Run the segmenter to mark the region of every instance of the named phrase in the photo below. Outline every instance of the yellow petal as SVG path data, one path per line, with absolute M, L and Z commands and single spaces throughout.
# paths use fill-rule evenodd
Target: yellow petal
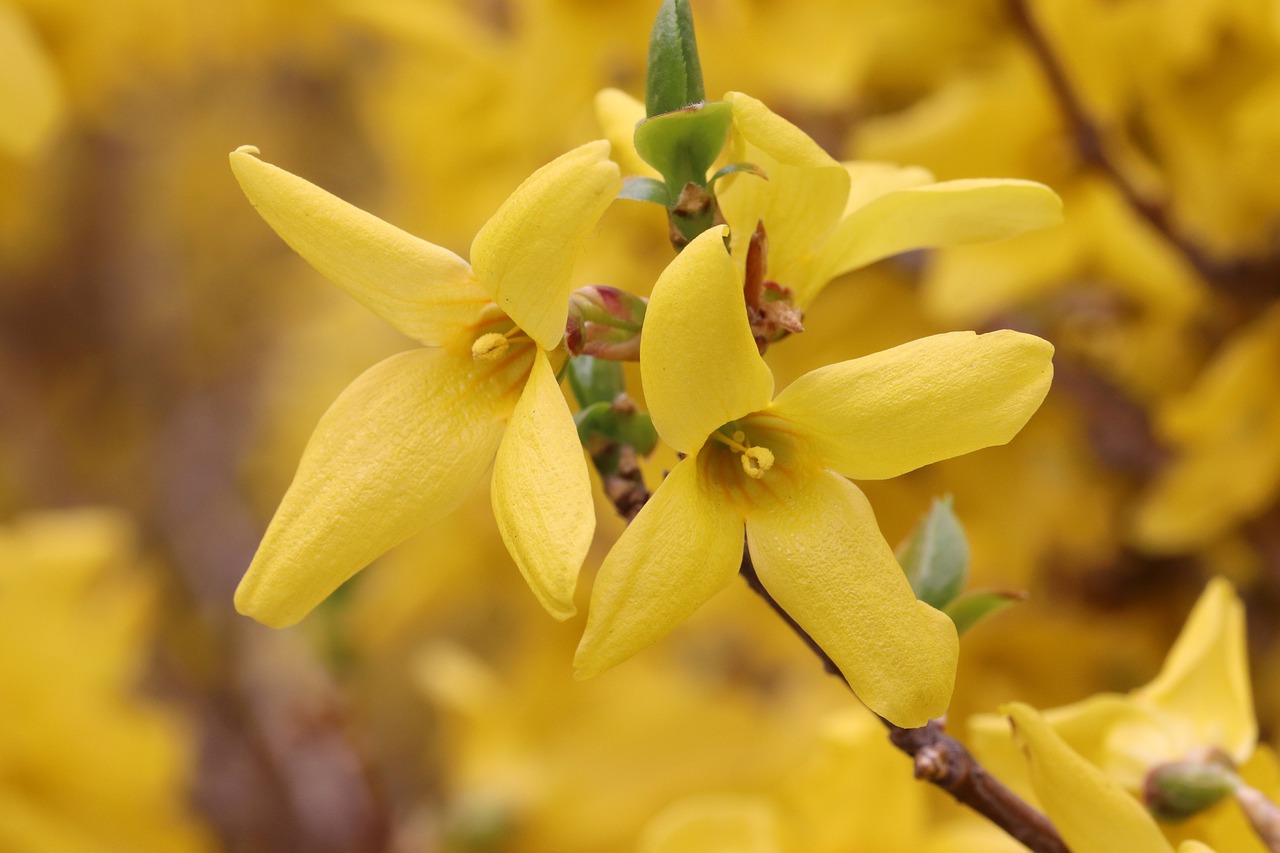
M 668 265 L 655 284 L 646 314 L 640 356 L 643 387 L 655 428 L 664 441 L 682 453 L 695 454 L 711 432 L 730 421 L 765 407 L 772 397 L 773 375 L 759 354 L 747 318 L 741 279 L 723 245 L 724 227 L 715 227 L 698 236 Z
M 246 146 L 230 154 L 231 167 L 245 194 L 266 222 L 306 261 L 366 307 L 410 337 L 427 344 L 441 344 L 456 338 L 489 300 L 472 275 L 467 263 L 454 253 L 413 236 L 274 165 L 261 161 L 255 148 Z
M 1027 759 L 1033 786 L 1047 814 L 1070 849 L 1092 853 L 1171 853 L 1173 849 L 1142 805 L 1102 772 L 1073 751 L 1031 707 L 1016 703 L 1001 709 L 1013 722 L 1015 740 Z
M 581 445 L 570 411 L 544 352 L 538 351 L 530 377 L 512 415 L 498 452 L 494 470 L 491 496 L 494 515 L 506 546 L 541 604 L 557 619 L 566 619 L 575 614 L 574 594 L 579 570 L 591 544 L 595 523 L 590 481 Z
M 707 493 L 698 479 L 696 460 L 690 457 L 678 463 L 607 555 L 594 583 L 586 629 L 574 659 L 576 678 L 588 678 L 607 670 L 661 638 L 734 578 L 742 562 L 743 524 L 724 502 Z
M 659 173 L 642 159 L 636 151 L 634 140 L 636 125 L 646 117 L 645 104 L 617 88 L 606 88 L 597 93 L 594 101 L 597 121 L 610 144 L 612 156 L 624 175 L 660 178 Z
M 601 140 L 578 147 L 539 169 L 521 184 L 477 234 L 470 250 L 476 275 L 499 306 L 543 349 L 553 350 L 564 337 L 571 286 L 570 277 L 575 260 L 600 218 L 622 186 L 618 166 L 609 159 L 609 143 Z
M 859 698 L 873 711 L 901 727 L 918 727 L 945 712 L 951 695 L 958 655 L 958 636 L 949 617 L 917 600 L 883 536 L 865 497 L 854 485 L 829 472 L 814 470 L 778 500 L 753 509 L 747 520 L 748 547 L 760 580 L 775 599 L 824 650 L 838 666 Z
M 804 375 L 781 392 L 771 408 L 773 412 L 795 423 L 823 464 L 853 479 L 881 479 L 895 476 L 933 462 L 1008 442 L 1035 412 L 1047 392 L 1052 376 L 1052 345 L 1038 337 L 1004 330 L 981 335 L 963 331 L 931 336 L 872 355 L 821 368 Z
M 736 144 L 748 144 L 762 151 L 775 162 L 795 166 L 844 168 L 799 128 L 774 113 L 761 101 L 741 93 L 731 92 L 724 97 L 733 107 Z M 733 156 L 741 153 L 740 148 Z
M 996 240 L 1061 223 L 1061 200 L 1049 187 L 1027 180 L 973 180 L 951 181 L 887 193 L 867 202 L 840 221 L 827 241 L 817 265 L 826 280 L 881 259 L 910 250 Z
M 1216 746 L 1227 752 L 1238 762 L 1246 760 L 1257 742 L 1257 729 L 1248 670 L 1243 606 L 1230 583 L 1222 578 L 1213 578 L 1190 614 L 1157 679 L 1132 694 L 1134 700 L 1163 710 L 1189 728 L 1188 737 L 1198 746 Z
M 452 510 L 481 479 L 496 452 L 503 429 L 501 404 L 469 384 L 471 356 L 445 350 L 417 349 L 391 357 L 359 376 L 324 414 L 308 444 L 296 474 L 235 596 L 237 610 L 275 628 L 296 623 L 337 587 L 378 556 Z
M 21 11 L 10 2 L 0 3 L 0 91 L 0 149 L 18 156 L 30 156 L 49 138 L 64 110 L 64 96 L 53 64 L 38 36 Z
M 919 187 L 935 183 L 934 175 L 926 169 L 917 166 L 903 167 L 896 164 L 872 161 L 852 161 L 842 163 L 850 178 L 850 190 L 843 214 L 847 215 L 877 198 L 892 192 Z

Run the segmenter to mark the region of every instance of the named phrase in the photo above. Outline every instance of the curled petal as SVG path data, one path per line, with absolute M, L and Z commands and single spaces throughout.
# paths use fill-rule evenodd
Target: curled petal
M 1244 609 L 1231 584 L 1223 578 L 1214 578 L 1209 583 L 1193 610 L 1156 679 L 1133 693 L 1133 698 L 1140 703 L 1158 708 L 1194 727 L 1190 737 L 1195 744 L 1218 746 L 1240 763 L 1249 756 L 1257 742 L 1257 727 L 1248 672 Z
M 917 600 L 883 536 L 865 497 L 855 486 L 830 472 L 814 471 L 780 499 L 753 509 L 747 520 L 748 547 L 759 578 L 771 595 L 838 665 L 857 696 L 873 711 L 901 727 L 917 727 L 946 712 L 952 690 L 958 654 L 958 638 L 952 621 L 944 614 Z
M 575 677 L 589 678 L 611 668 L 662 637 L 733 580 L 741 564 L 743 523 L 725 502 L 706 492 L 698 479 L 696 459 L 690 457 L 678 463 L 611 550 L 600 569 L 593 588 L 587 625 L 574 659 Z
M 842 167 L 811 138 L 797 127 L 774 113 L 762 101 L 738 92 L 730 92 L 724 97 L 733 107 L 735 136 L 734 144 L 738 146 L 731 156 L 730 160 L 741 159 L 745 152 L 744 146 L 750 146 L 760 150 L 775 162 L 786 165 L 810 167 Z
M 465 331 L 489 299 L 474 278 L 467 263 L 454 253 L 413 236 L 286 171 L 259 159 L 255 148 L 246 146 L 230 154 L 231 167 L 245 194 L 266 222 L 307 262 L 366 307 L 410 337 L 429 345 L 449 342 Z
M 664 441 L 682 453 L 695 454 L 712 431 L 730 421 L 766 407 L 772 397 L 773 375 L 760 356 L 749 326 L 741 279 L 723 245 L 724 227 L 714 227 L 698 236 L 671 262 L 655 284 L 646 314 L 640 354 L 642 381 L 655 428 Z
M 567 619 L 577 612 L 573 601 L 578 574 L 591 543 L 595 522 L 589 477 L 574 421 L 544 352 L 538 351 L 530 377 L 512 415 L 495 461 L 491 498 L 498 529 L 511 555 L 540 602 L 556 619 Z
M 881 479 L 893 477 L 927 464 L 1009 441 L 1039 407 L 1052 381 L 1052 345 L 1038 337 L 1004 330 L 981 335 L 963 331 L 931 336 L 872 355 L 824 367 L 806 374 L 782 391 L 772 405 L 772 412 L 796 423 L 824 465 L 854 479 Z
M 501 401 L 477 392 L 470 382 L 470 357 L 445 350 L 417 349 L 391 357 L 362 374 L 339 397 L 322 418 L 308 444 L 296 474 L 237 592 L 234 600 L 238 611 L 276 628 L 294 624 L 347 579 L 383 553 L 454 509 L 481 479 L 499 445 L 505 412 Z
M 609 159 L 609 142 L 599 140 L 576 148 L 539 169 L 514 191 L 476 236 L 470 251 L 476 275 L 498 305 L 544 350 L 554 350 L 563 338 L 571 289 L 570 277 L 576 257 L 622 185 L 619 167 Z
M 1061 200 L 1049 187 L 1031 181 L 974 179 L 951 181 L 889 192 L 869 200 L 840 221 L 831 234 L 817 263 L 824 281 L 879 260 L 905 251 L 1002 239 L 1062 222 Z
M 1001 710 L 1013 723 L 1013 737 L 1028 762 L 1032 784 L 1043 807 L 1070 849 L 1095 853 L 1172 853 L 1172 848 L 1151 816 L 1138 801 L 1102 772 L 1072 750 L 1031 707 L 1015 703 Z

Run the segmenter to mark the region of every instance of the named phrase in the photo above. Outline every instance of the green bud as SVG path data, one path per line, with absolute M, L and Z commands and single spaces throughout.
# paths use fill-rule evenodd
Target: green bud
M 688 0 L 663 0 L 655 20 L 650 39 L 646 85 L 646 114 L 650 117 L 680 109 L 705 100 L 705 92 L 697 49 L 692 16 Z
M 958 597 L 966 585 L 969 565 L 969 550 L 965 533 L 953 511 L 951 496 L 934 499 L 930 510 L 907 539 L 897 548 L 897 557 L 918 599 L 941 609 Z
M 1144 785 L 1143 797 L 1148 807 L 1159 819 L 1170 821 L 1185 820 L 1216 804 L 1231 794 L 1241 782 L 1231 767 L 1219 760 L 1174 762 L 1157 766 L 1148 775 Z
M 571 294 L 565 339 L 568 350 L 574 356 L 582 354 L 617 361 L 638 361 L 642 328 L 648 300 L 611 287 L 594 285 L 581 288 Z

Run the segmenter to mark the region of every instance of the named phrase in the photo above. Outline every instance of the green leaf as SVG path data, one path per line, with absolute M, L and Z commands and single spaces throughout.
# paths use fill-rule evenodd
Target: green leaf
M 659 204 L 665 208 L 670 205 L 669 194 L 665 183 L 656 179 L 645 177 L 629 177 L 624 180 L 622 190 L 617 194 L 618 199 L 634 200 Z
M 740 173 L 748 173 L 756 176 L 764 180 L 768 180 L 768 176 L 763 169 L 752 163 L 743 162 L 729 164 L 719 169 L 712 175 L 708 181 L 709 186 L 713 184 L 720 179 L 731 174 Z
M 965 533 L 953 511 L 951 496 L 934 499 L 930 510 L 907 539 L 897 550 L 897 557 L 918 599 L 942 610 L 963 591 L 967 581 L 969 562 L 969 550 Z
M 650 39 L 646 85 L 646 115 L 653 116 L 673 111 L 706 100 L 692 17 L 688 0 L 663 0 L 655 20 Z
M 645 119 L 637 127 L 634 140 L 638 154 L 664 176 L 667 185 L 669 198 L 674 201 L 688 182 L 705 187 L 708 171 L 724 148 L 732 122 L 732 106 L 725 101 L 699 104 Z
M 958 634 L 962 635 L 976 624 L 1014 604 L 1025 600 L 1025 594 L 1015 592 L 983 590 L 967 593 L 957 598 L 942 608 L 955 624 Z
M 625 391 L 625 377 L 620 363 L 585 355 L 581 355 L 569 360 L 567 367 L 567 376 L 571 390 L 580 407 L 584 410 L 601 403 L 607 406 L 613 403 L 617 396 Z

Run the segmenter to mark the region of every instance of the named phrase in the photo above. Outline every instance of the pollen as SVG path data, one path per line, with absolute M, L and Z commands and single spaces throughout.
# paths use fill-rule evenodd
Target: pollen
M 760 446 L 754 446 L 746 449 L 740 457 L 742 466 L 746 474 L 753 479 L 760 479 L 774 464 L 774 455 L 768 448 Z
M 508 337 L 498 333 L 486 333 L 475 340 L 471 349 L 474 359 L 481 362 L 496 361 L 502 358 L 506 353 L 510 344 Z

